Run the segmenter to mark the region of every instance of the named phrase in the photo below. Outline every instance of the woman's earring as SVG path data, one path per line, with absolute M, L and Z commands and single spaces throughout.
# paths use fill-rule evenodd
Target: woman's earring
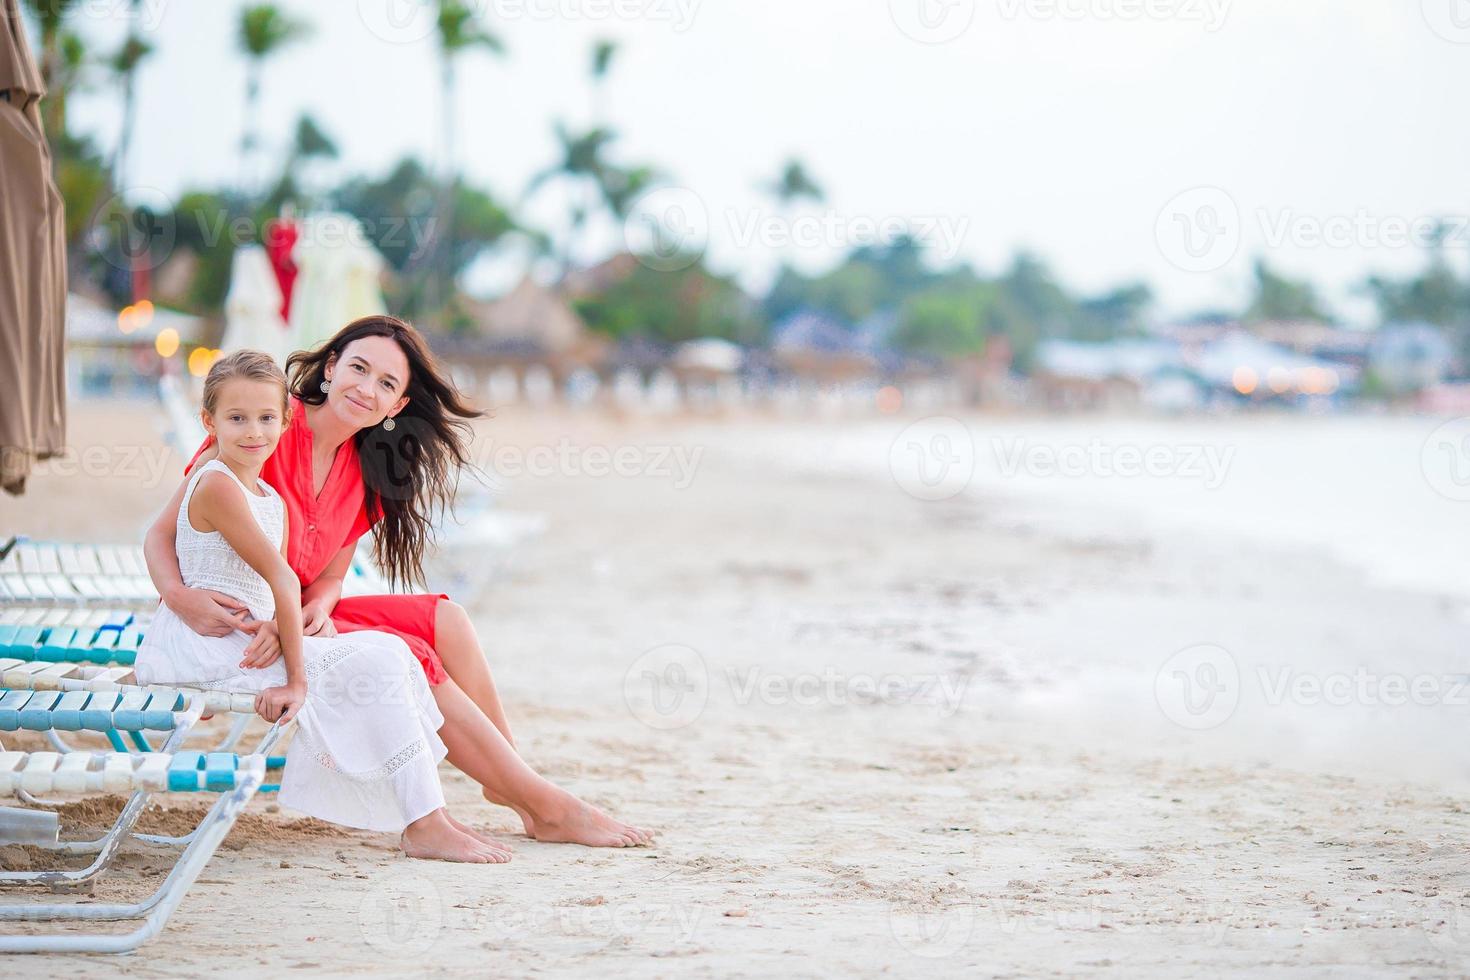
M 383 430 L 391 432 L 396 428 L 396 423 L 392 417 L 385 417 L 382 423 Z
M 323 394 L 329 392 L 331 387 L 331 382 L 324 379 L 320 384 L 320 390 Z

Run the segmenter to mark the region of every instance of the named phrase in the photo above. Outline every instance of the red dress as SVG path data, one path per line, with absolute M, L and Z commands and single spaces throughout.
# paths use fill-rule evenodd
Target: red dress
M 274 451 L 262 468 L 261 478 L 277 490 L 285 505 L 288 519 L 286 558 L 304 589 L 315 580 L 342 548 L 352 544 L 371 528 L 374 519 L 368 515 L 356 444 L 351 438 L 338 449 L 320 496 L 313 496 L 312 452 L 313 438 L 302 401 L 291 398 L 291 419 Z M 447 676 L 435 647 L 437 604 L 445 594 L 392 595 L 342 597 L 330 617 L 339 633 L 370 629 L 395 634 L 405 641 L 423 666 L 430 684 L 440 684 Z M 201 446 L 189 465 L 215 443 L 212 435 Z

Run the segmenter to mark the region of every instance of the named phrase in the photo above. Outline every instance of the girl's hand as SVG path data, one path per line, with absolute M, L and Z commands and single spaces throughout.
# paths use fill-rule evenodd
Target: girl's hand
M 279 659 L 282 654 L 277 624 L 273 621 L 260 621 L 252 620 L 239 626 L 242 631 L 255 634 L 243 653 L 240 667 L 244 669 L 261 669 L 269 666 Z
M 338 634 L 330 616 L 330 611 L 326 609 L 323 603 L 316 601 L 307 602 L 302 608 L 303 620 L 303 634 L 309 636 L 334 637 Z
M 255 711 L 267 722 L 285 722 L 293 719 L 304 703 L 306 695 L 306 687 L 303 681 L 265 689 L 258 694 L 255 700 Z
M 203 589 L 195 589 L 182 586 L 166 597 L 166 604 L 194 632 L 204 636 L 217 637 L 226 636 L 238 629 L 249 616 L 249 609 L 245 604 L 224 593 Z

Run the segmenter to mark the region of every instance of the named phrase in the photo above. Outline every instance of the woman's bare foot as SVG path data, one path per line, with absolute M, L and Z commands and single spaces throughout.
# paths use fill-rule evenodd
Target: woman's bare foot
M 627 847 L 651 844 L 654 832 L 617 821 L 566 791 L 557 790 L 561 797 L 544 813 L 534 821 L 532 835 L 537 841 L 573 843 L 598 847 Z
M 527 810 L 493 793 L 488 789 L 483 789 L 482 794 L 487 801 L 495 805 L 507 807 L 515 811 L 522 821 L 525 835 L 532 839 L 536 838 L 535 820 Z
M 507 844 L 488 834 L 475 829 L 463 823 L 446 812 L 446 817 L 451 826 L 463 834 L 470 836 L 492 848 L 513 855 L 513 849 Z
M 478 839 L 455 828 L 441 808 L 406 827 L 400 839 L 400 845 L 405 854 L 411 858 L 468 863 L 504 863 L 510 860 L 511 855 L 508 849 L 493 847 Z

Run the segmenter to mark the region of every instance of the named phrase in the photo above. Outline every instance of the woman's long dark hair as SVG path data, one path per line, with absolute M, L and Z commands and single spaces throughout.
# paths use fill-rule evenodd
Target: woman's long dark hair
M 317 349 L 290 354 L 287 363 L 291 392 L 305 404 L 320 405 L 328 398 L 321 387 L 329 360 L 340 360 L 347 345 L 363 337 L 378 336 L 393 339 L 408 360 L 407 405 L 397 417 L 391 433 L 379 425 L 360 430 L 354 437 L 362 470 L 368 513 L 383 515 L 374 526 L 374 560 L 395 585 L 423 583 L 422 559 L 433 532 L 435 514 L 442 515 L 454 498 L 460 469 L 470 465 L 471 421 L 484 415 L 466 402 L 437 362 L 420 334 L 411 325 L 386 314 L 355 319 Z

